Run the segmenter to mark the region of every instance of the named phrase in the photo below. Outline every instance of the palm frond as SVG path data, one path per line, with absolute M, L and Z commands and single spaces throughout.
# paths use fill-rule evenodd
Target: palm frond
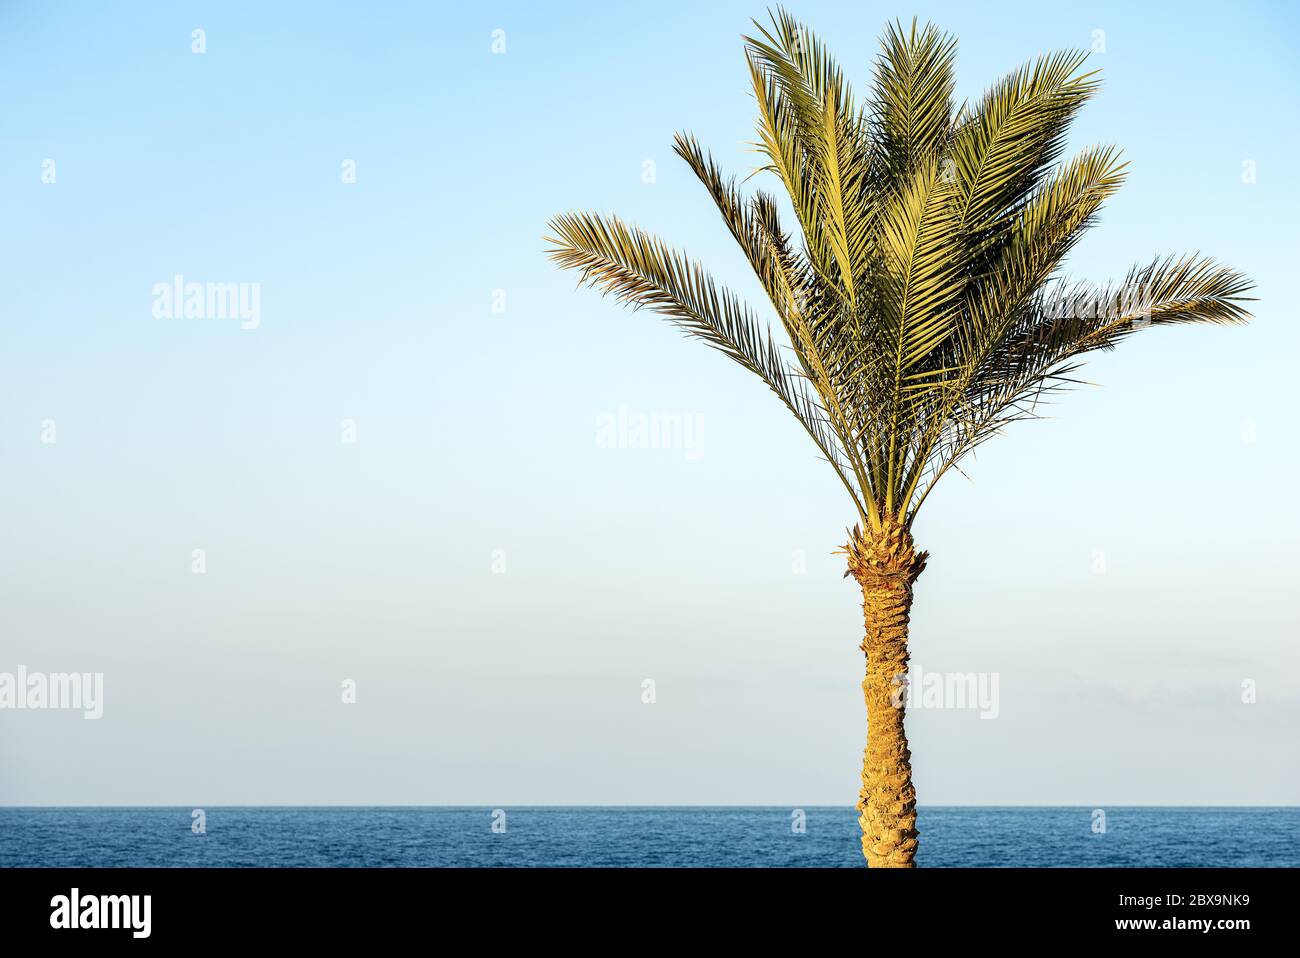
M 839 68 L 813 33 L 781 10 L 774 15 L 771 30 L 755 22 L 757 36 L 746 37 L 746 53 L 759 110 L 759 147 L 794 199 L 811 257 L 823 277 L 854 303 L 871 216 L 870 192 L 864 189 L 864 178 L 870 166 L 871 147 L 865 122 L 854 106 L 853 98 Z
M 598 289 L 635 308 L 650 307 L 689 335 L 698 338 L 758 376 L 786 405 L 835 469 L 864 517 L 860 490 L 854 486 L 843 464 L 843 449 L 838 436 L 827 425 L 826 412 L 784 361 L 769 332 L 762 328 L 749 308 L 732 292 L 716 283 L 697 262 L 667 246 L 663 241 L 617 218 L 575 211 L 554 217 L 548 225 L 555 235 L 547 238 L 549 257 L 561 267 L 578 270 L 581 282 Z
M 887 25 L 877 62 L 874 103 L 884 153 L 895 176 L 900 177 L 912 172 L 923 160 L 939 156 L 946 146 L 952 122 L 952 103 L 956 39 L 943 34 L 930 23 L 921 28 L 914 19 L 908 31 L 898 21 Z
M 1043 170 L 1059 158 L 1070 121 L 1100 86 L 1096 73 L 1076 75 L 1088 56 L 1082 51 L 1067 51 L 1043 57 L 1006 77 L 986 93 L 975 108 L 959 117 L 951 149 L 952 169 L 960 184 L 962 228 L 978 240 L 994 229 L 1002 215 L 1030 193 Z
M 937 481 L 945 469 L 1012 422 L 1034 417 L 1037 405 L 1055 390 L 1073 385 L 1079 357 L 1091 351 L 1112 348 L 1123 338 L 1139 330 L 1156 326 L 1192 323 L 1234 325 L 1248 322 L 1251 282 L 1245 275 L 1206 257 L 1189 255 L 1157 259 L 1143 267 L 1134 267 L 1120 283 L 1103 286 L 1061 281 L 1037 292 L 967 384 L 962 399 L 949 414 L 930 487 Z M 929 493 L 924 488 L 916 506 Z

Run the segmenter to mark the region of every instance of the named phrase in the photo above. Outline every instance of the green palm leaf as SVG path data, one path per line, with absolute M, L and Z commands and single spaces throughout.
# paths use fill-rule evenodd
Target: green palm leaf
M 1101 144 L 1064 159 L 1069 124 L 1098 89 L 1097 73 L 1082 73 L 1086 54 L 1068 51 L 1042 56 L 997 82 L 971 105 L 953 110 L 955 42 L 930 25 L 887 25 L 869 99 L 859 105 L 835 59 L 807 27 L 780 10 L 745 38 L 745 57 L 758 110 L 759 172 L 773 176 L 789 199 L 796 223 L 793 236 L 781 225 L 776 198 L 762 191 L 748 195 L 690 135 L 679 134 L 673 147 L 700 180 L 755 274 L 788 343 L 790 362 L 754 312 L 685 255 L 617 219 L 573 212 L 553 219 L 550 254 L 560 266 L 579 270 L 583 280 L 636 306 L 649 306 L 759 376 L 797 417 L 851 494 L 864 529 L 880 530 L 894 516 L 908 526 L 935 483 L 973 448 L 1013 422 L 1033 417 L 1037 401 L 1072 382 L 1080 359 L 1146 327 L 1198 322 L 1243 322 L 1250 283 L 1239 273 L 1200 257 L 1164 258 L 1133 270 L 1119 284 L 1097 287 L 1059 279 L 1065 258 L 1124 180 L 1125 167 L 1116 148 Z

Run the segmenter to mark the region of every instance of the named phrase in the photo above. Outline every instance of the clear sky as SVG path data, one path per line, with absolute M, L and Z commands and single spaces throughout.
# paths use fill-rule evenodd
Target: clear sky
M 617 211 L 685 246 L 741 291 L 757 292 L 705 194 L 669 148 L 675 130 L 693 130 L 732 172 L 750 172 L 753 113 L 739 38 L 761 3 L 211 4 L 29 2 L 0 5 L 0 670 L 103 672 L 105 715 L 0 710 L 0 803 L 853 804 L 864 737 L 860 597 L 833 555 L 854 510 L 797 425 L 757 380 L 648 313 L 630 314 L 558 273 L 542 255 L 547 216 L 577 206 Z M 1293 4 L 1279 3 L 794 3 L 863 90 L 885 20 L 920 15 L 959 35 L 958 95 L 964 99 L 1039 52 L 1103 42 L 1104 89 L 1077 123 L 1074 145 L 1116 141 L 1132 163 L 1129 182 L 1069 261 L 1071 274 L 1105 281 L 1155 254 L 1202 250 L 1254 275 L 1260 300 L 1252 327 L 1152 329 L 1088 366 L 1095 383 L 995 442 L 930 497 L 914 531 L 933 558 L 916 588 L 912 657 L 924 670 L 998 673 L 1000 713 L 915 709 L 908 718 L 921 803 L 1290 804 L 1300 800 L 1296 381 L 1300 25 Z M 259 284 L 259 320 L 157 318 L 155 288 L 180 274 L 186 282 Z M 701 422 L 694 450 L 605 448 L 596 424 L 621 409 Z

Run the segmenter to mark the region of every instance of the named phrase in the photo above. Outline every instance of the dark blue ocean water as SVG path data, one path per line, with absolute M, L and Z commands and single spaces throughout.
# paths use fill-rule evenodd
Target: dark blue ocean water
M 163 807 L 49 808 L 0 807 L 0 866 L 862 866 L 855 810 L 835 807 L 805 807 L 806 832 L 793 831 L 793 809 L 784 807 L 521 807 L 504 809 L 505 832 L 493 832 L 494 809 L 477 807 L 207 807 L 205 834 L 192 832 L 192 809 Z M 1300 808 L 1198 808 L 1118 807 L 1105 810 L 1105 833 L 1093 833 L 1091 808 L 1053 807 L 927 807 L 918 812 L 922 840 L 917 864 L 930 866 L 1300 866 Z

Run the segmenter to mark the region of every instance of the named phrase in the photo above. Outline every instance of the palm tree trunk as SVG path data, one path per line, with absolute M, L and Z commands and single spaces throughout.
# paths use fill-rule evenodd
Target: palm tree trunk
M 863 853 L 870 867 L 913 867 L 918 840 L 915 791 L 911 779 L 910 754 L 904 728 L 904 682 L 908 660 L 907 638 L 913 583 L 925 566 L 927 554 L 915 552 L 910 533 L 896 520 L 886 522 L 881 533 L 865 534 L 855 529 L 847 549 L 849 570 L 862 587 L 865 637 L 861 647 L 866 655 L 866 676 L 862 685 L 868 716 L 868 732 L 858 806 Z

